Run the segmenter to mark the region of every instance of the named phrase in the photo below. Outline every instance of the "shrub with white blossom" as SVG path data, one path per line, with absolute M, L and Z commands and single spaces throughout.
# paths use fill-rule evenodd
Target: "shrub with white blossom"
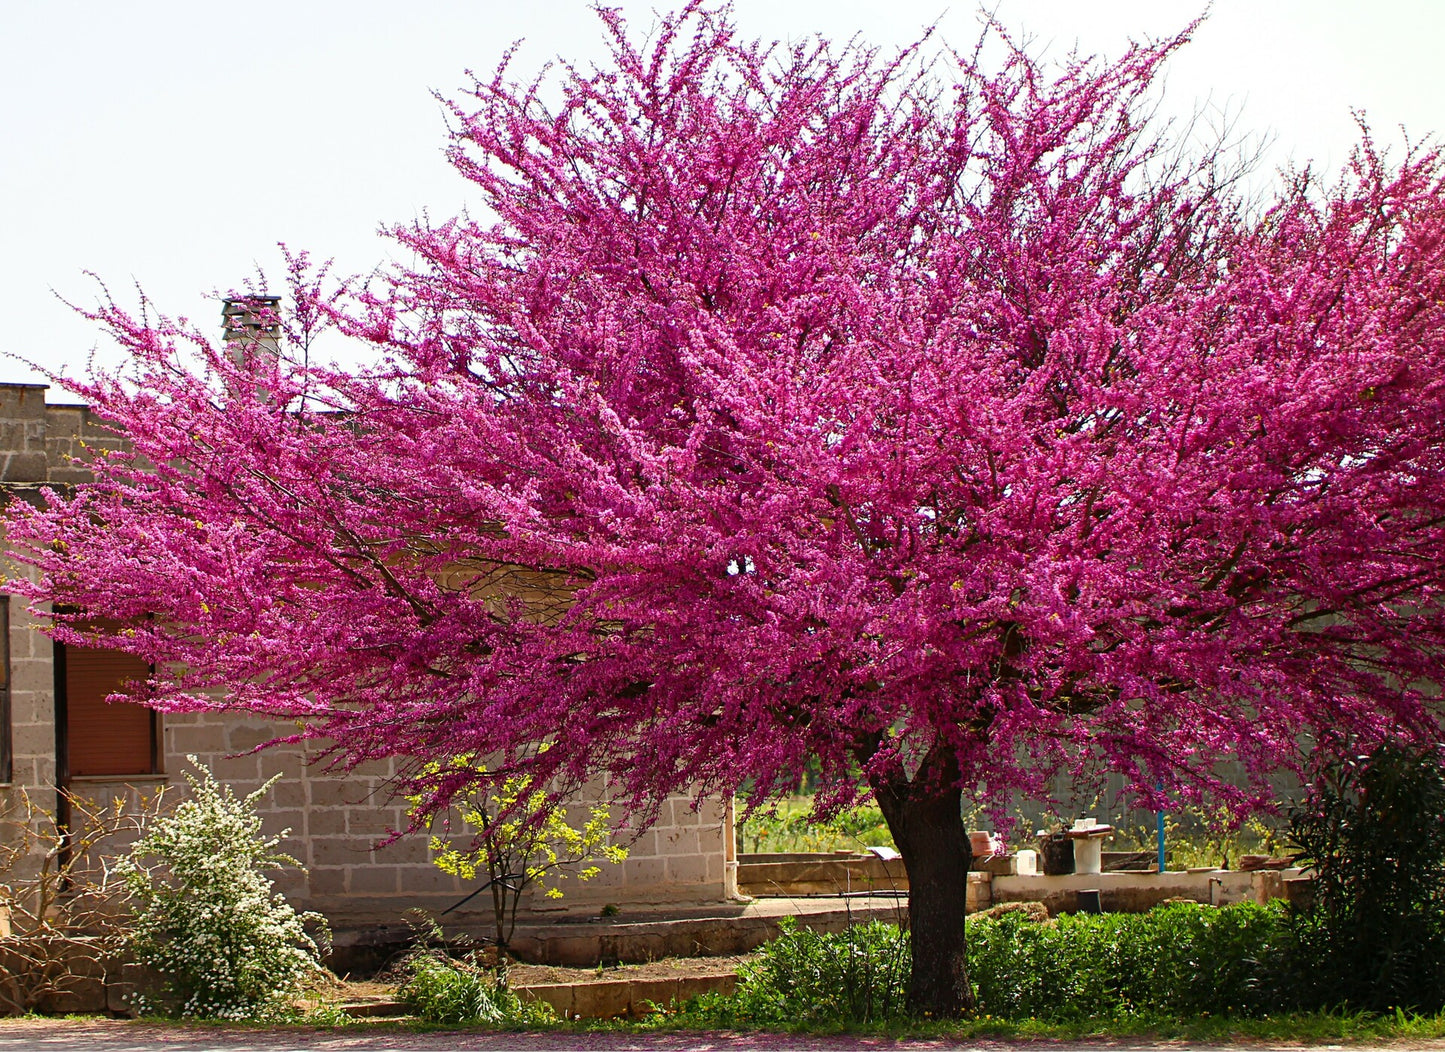
M 135 920 L 128 941 L 136 960 L 162 974 L 168 1008 L 185 1017 L 241 1019 L 271 1016 L 283 1011 L 308 981 L 323 973 L 319 959 L 327 934 L 322 917 L 312 913 L 298 914 L 275 889 L 265 871 L 300 864 L 277 849 L 281 836 L 264 836 L 254 802 L 274 784 L 275 778 L 244 798 L 238 798 L 191 755 L 199 775 L 186 774 L 191 796 L 170 815 L 157 819 L 121 866 L 135 902 Z M 158 1006 L 142 1002 L 142 1010 Z

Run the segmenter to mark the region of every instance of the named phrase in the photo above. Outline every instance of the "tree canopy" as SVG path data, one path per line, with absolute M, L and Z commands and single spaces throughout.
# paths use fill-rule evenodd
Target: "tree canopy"
M 69 383 L 130 439 L 132 452 L 97 455 L 94 483 L 10 514 L 10 537 L 44 574 L 26 594 L 130 625 L 105 641 L 158 664 L 148 700 L 163 708 L 237 708 L 300 721 L 345 763 L 399 757 L 435 809 L 468 786 L 424 775 L 428 761 L 459 755 L 500 757 L 488 770 L 562 787 L 605 771 L 616 794 L 641 811 L 670 792 L 777 794 L 818 763 L 824 809 L 878 794 L 918 889 L 929 866 L 907 813 L 1046 792 L 1050 778 L 1123 771 L 1146 802 L 1208 799 L 1239 811 L 1257 805 L 1313 726 L 1346 727 L 1368 738 L 1435 737 L 1445 613 L 1445 196 L 1433 148 L 1382 159 L 1368 135 L 1338 180 L 1287 172 L 1265 196 L 1242 201 L 1220 148 L 1191 152 L 1155 113 L 1159 68 L 1185 37 L 1133 47 L 1120 59 L 1046 62 L 991 30 L 1000 61 L 918 45 L 897 56 L 815 40 L 772 48 L 739 39 L 726 12 L 695 2 L 641 43 L 605 8 L 611 61 L 514 83 L 508 62 L 451 103 L 451 162 L 477 193 L 477 214 L 390 230 L 408 264 L 326 292 L 298 256 L 286 311 L 258 319 L 284 329 L 276 355 L 106 302 L 94 314 L 133 354 L 135 374 Z M 377 365 L 349 372 L 306 363 L 300 348 L 323 323 L 377 349 Z M 951 1012 L 962 1002 L 955 976 L 915 978 L 914 1003 Z M 1218 776 L 1224 759 L 1243 764 L 1244 785 Z

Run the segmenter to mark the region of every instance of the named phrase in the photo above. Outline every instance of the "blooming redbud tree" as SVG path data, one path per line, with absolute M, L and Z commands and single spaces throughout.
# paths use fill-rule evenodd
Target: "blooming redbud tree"
M 95 457 L 95 482 L 11 514 L 10 536 L 43 573 L 28 595 L 130 626 L 102 640 L 157 664 L 146 700 L 163 709 L 230 708 L 301 721 L 344 764 L 397 757 L 430 812 L 473 787 L 450 756 L 490 756 L 489 774 L 563 788 L 599 775 L 637 816 L 669 793 L 773 795 L 794 787 L 810 761 L 821 769 L 820 812 L 874 796 L 909 870 L 915 1010 L 952 1015 L 968 1006 L 963 924 L 969 851 L 960 806 L 1046 793 L 1051 779 L 1123 772 L 1143 805 L 1205 800 L 1244 812 L 1268 799 L 1267 780 L 1322 726 L 1373 738 L 1434 738 L 1445 629 L 1445 198 L 1437 154 L 1419 148 L 1382 160 L 1368 138 L 1336 182 L 1298 172 L 1246 206 L 1218 149 L 1188 152 L 1151 120 L 1156 74 L 1178 40 L 1136 47 L 1116 61 L 1042 62 L 995 30 L 982 52 L 930 56 L 926 42 L 896 57 L 815 41 L 770 48 L 740 41 L 725 12 L 693 4 L 638 46 L 617 14 L 603 10 L 611 61 L 515 84 L 506 66 L 451 104 L 451 162 L 477 194 L 477 214 L 392 230 L 408 266 L 323 294 L 298 259 L 286 315 L 257 306 L 260 340 L 216 347 L 199 330 L 105 304 L 94 313 L 133 354 L 133 374 L 69 384 L 130 439 L 130 451 Z M 308 366 L 300 349 L 321 323 L 375 348 L 375 366 L 349 371 Z M 91 638 L 59 617 L 59 639 Z

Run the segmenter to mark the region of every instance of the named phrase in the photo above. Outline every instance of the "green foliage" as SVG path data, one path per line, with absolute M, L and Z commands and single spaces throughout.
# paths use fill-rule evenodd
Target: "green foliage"
M 1256 816 L 1236 825 L 1228 816 L 1184 812 L 1165 816 L 1166 867 L 1177 871 L 1200 867 L 1236 868 L 1244 855 L 1278 856 L 1285 853 L 1283 830 Z M 1156 826 L 1124 826 L 1109 847 L 1113 850 L 1141 850 L 1153 853 L 1157 846 Z
M 1020 912 L 968 921 L 969 966 L 980 1012 L 1007 1019 L 1032 1018 L 1060 1022 L 1090 1018 L 1125 1018 L 1138 1015 L 1192 1016 L 1204 1013 L 1255 1016 L 1277 1009 L 1288 938 L 1283 908 L 1245 903 L 1217 909 L 1187 902 L 1162 905 L 1145 914 L 1066 915 L 1045 923 L 1027 921 Z
M 1277 856 L 1287 853 L 1284 831 L 1260 817 L 1250 818 L 1240 825 L 1232 826 L 1217 816 L 1205 817 L 1187 813 L 1182 823 L 1173 815 L 1166 817 L 1166 847 L 1168 868 L 1181 870 L 1206 866 L 1236 868 L 1241 857 L 1251 854 Z M 1153 850 L 1157 842 L 1152 828 L 1135 838 L 1140 850 Z
M 825 822 L 813 820 L 813 797 L 790 797 L 767 811 L 760 811 L 749 817 L 740 832 L 740 838 L 745 850 L 752 852 L 810 852 L 855 849 L 872 846 L 893 846 L 893 839 L 876 804 L 869 802 L 842 812 Z
M 1286 823 L 1277 815 L 1256 815 L 1242 820 L 1226 811 L 1186 806 L 1165 815 L 1166 864 L 1169 869 L 1181 870 L 1198 867 L 1237 868 L 1242 856 L 1260 854 L 1275 857 L 1289 853 Z M 1077 815 L 1094 815 L 1114 826 L 1115 833 L 1105 850 L 1155 852 L 1157 848 L 1157 816 L 1151 812 L 1118 808 L 1118 798 L 1101 794 L 1077 808 Z
M 1219 908 L 1181 902 L 1162 906 L 1146 914 L 1073 915 L 1039 923 L 1018 912 L 968 920 L 969 967 L 977 998 L 976 1018 L 1068 1024 L 1088 1021 L 1225 1016 L 1254 1019 L 1279 1010 L 1284 1002 L 1283 977 L 1288 974 L 1289 931 L 1284 907 L 1248 903 Z M 895 926 L 874 922 L 837 935 L 804 931 L 789 920 L 779 938 L 762 949 L 757 960 L 740 968 L 738 990 L 731 996 L 706 995 L 689 1003 L 675 1019 L 684 1025 L 827 1028 L 903 1020 L 909 971 L 908 937 Z
M 848 810 L 823 823 L 813 820 L 813 796 L 791 796 L 749 816 L 739 829 L 739 841 L 746 852 L 820 852 L 895 845 L 877 805 L 871 801 Z M 1277 821 L 1258 816 L 1232 826 L 1221 816 L 1188 811 L 1166 816 L 1166 842 L 1170 869 L 1236 864 L 1243 854 L 1279 855 L 1285 853 L 1286 839 Z M 1117 834 L 1108 849 L 1154 851 L 1157 842 L 1154 822 L 1130 824 L 1128 819 L 1138 815 L 1129 813 L 1113 819 Z M 978 812 L 963 816 L 970 828 L 988 826 L 988 815 Z M 1101 801 L 1081 807 L 1080 813 L 1111 814 Z M 1031 832 L 1037 823 L 1026 823 L 1015 828 L 1015 834 Z M 1026 837 L 1016 846 L 1030 847 Z
M 1385 1011 L 1401 1008 L 1434 1012 L 1445 1006 L 1445 776 L 1438 753 L 1384 745 L 1370 755 L 1320 765 L 1305 803 L 1291 813 L 1291 835 L 1316 874 L 1314 904 L 1295 916 L 1296 933 L 1304 966 L 1300 970 L 1301 995 L 1305 1006 L 1347 1005 L 1358 1010 Z
M 815 1026 L 868 1024 L 903 1017 L 910 961 L 907 936 L 895 926 L 876 921 L 852 926 L 842 933 L 821 933 L 799 928 L 792 917 L 780 921 L 781 935 L 761 949 L 756 959 L 740 966 L 738 988 L 732 996 L 704 995 L 685 1007 L 680 1021 L 719 1026 Z
M 299 865 L 277 849 L 280 836 L 264 837 L 254 802 L 269 789 L 275 779 L 240 800 L 190 756 L 200 775 L 186 774 L 191 795 L 170 814 L 157 817 L 119 866 L 135 904 L 135 916 L 126 941 L 136 960 L 157 970 L 165 980 L 165 1005 L 183 1016 L 233 1019 L 270 1018 L 283 1013 L 308 982 L 324 974 L 319 961 L 323 946 L 305 929 L 308 922 L 318 926 L 322 943 L 326 940 L 323 918 L 315 914 L 298 914 L 277 892 L 264 870 Z M 163 1006 L 140 1004 L 142 1010 Z
M 435 950 L 420 950 L 409 956 L 403 965 L 407 975 L 399 989 L 399 997 L 413 1015 L 425 1022 L 442 1025 L 480 1024 L 494 1026 L 523 1026 L 547 1024 L 555 1018 L 549 1006 L 542 1002 L 524 1002 L 508 988 L 503 973 L 489 971 L 465 959 L 455 959 Z
M 627 856 L 627 848 L 610 843 L 611 822 L 609 809 L 598 804 L 585 807 L 586 816 L 580 827 L 570 824 L 566 807 L 551 800 L 546 792 L 523 778 L 508 778 L 453 802 L 455 809 L 471 839 L 465 848 L 436 832 L 436 819 L 427 819 L 435 866 L 466 881 L 483 880 L 478 892 L 489 892 L 493 908 L 494 940 L 504 950 L 514 930 L 519 903 L 527 889 L 540 888 L 549 899 L 563 897 L 557 882 L 565 877 L 567 868 L 575 865 L 577 879 L 587 881 L 601 872 L 595 861 L 621 863 Z M 458 757 L 448 765 L 431 764 L 432 775 L 452 774 L 459 768 L 472 768 L 480 776 L 487 770 L 467 757 Z M 422 805 L 421 797 L 411 800 L 414 807 Z

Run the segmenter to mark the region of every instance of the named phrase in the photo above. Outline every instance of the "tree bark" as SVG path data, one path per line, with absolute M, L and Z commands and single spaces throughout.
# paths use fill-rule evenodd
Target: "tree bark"
M 931 749 L 913 780 L 900 773 L 872 780 L 875 796 L 904 862 L 909 881 L 909 919 L 912 953 L 912 968 L 908 996 L 909 1010 L 915 1015 L 953 1019 L 973 1006 L 973 996 L 967 973 L 965 926 L 967 882 L 971 858 L 970 842 L 961 817 L 961 800 L 956 761 L 951 749 Z

